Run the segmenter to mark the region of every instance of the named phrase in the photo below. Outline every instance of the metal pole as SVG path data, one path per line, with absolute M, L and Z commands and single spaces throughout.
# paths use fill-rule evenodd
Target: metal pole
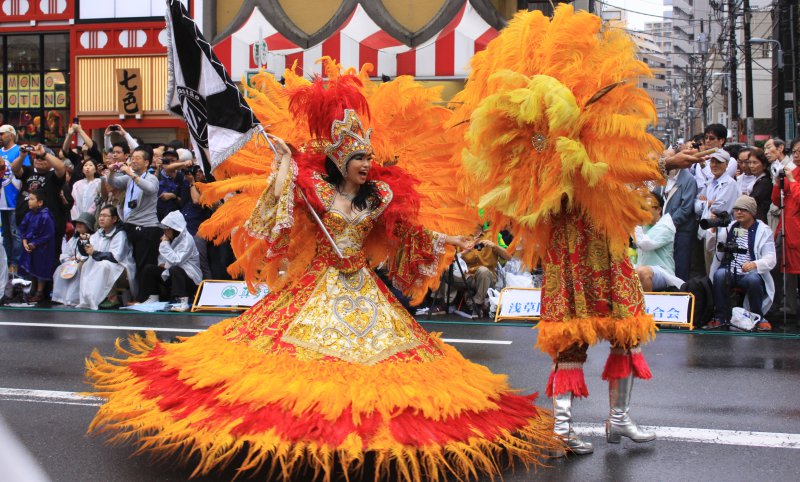
M 729 134 L 732 138 L 732 142 L 738 142 L 738 124 L 739 118 L 737 92 L 738 94 L 737 78 L 736 31 L 736 0 L 728 0 L 729 42 L 729 48 L 730 64 L 729 69 L 730 73 L 729 94 L 731 97 L 731 105 L 729 125 Z
M 754 133 L 753 129 L 754 117 L 753 81 L 751 43 L 750 44 L 751 33 L 751 13 L 749 0 L 743 0 L 743 15 L 744 38 L 745 46 L 744 51 L 745 73 L 746 120 L 745 129 L 747 137 L 747 145 L 754 146 Z

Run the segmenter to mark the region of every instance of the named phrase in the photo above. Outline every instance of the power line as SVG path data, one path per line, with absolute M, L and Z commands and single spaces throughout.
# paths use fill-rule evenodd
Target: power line
M 600 0 L 595 0 L 595 3 L 597 3 L 620 10 L 641 15 L 652 17 L 659 18 L 663 20 L 677 20 L 673 17 L 668 17 L 632 10 L 609 4 Z M 676 19 L 683 22 L 699 22 L 702 20 L 688 19 Z

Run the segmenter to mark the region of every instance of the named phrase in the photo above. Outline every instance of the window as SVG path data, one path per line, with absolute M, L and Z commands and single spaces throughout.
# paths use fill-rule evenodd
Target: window
M 0 36 L 0 56 L 4 61 L 0 66 L 0 73 L 3 78 L 0 95 L 0 118 L 2 122 L 13 125 L 19 133 L 18 143 L 43 142 L 52 147 L 61 145 L 69 118 L 69 35 L 64 33 L 54 34 L 12 35 Z

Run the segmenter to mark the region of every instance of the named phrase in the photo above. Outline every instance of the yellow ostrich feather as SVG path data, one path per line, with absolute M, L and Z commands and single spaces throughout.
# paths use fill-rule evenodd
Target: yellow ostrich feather
M 465 174 L 459 191 L 485 210 L 488 218 L 501 226 L 511 221 L 522 245 L 524 261 L 533 266 L 544 252 L 550 237 L 549 219 L 564 209 L 580 211 L 609 239 L 613 252 L 622 252 L 634 227 L 649 218 L 640 187 L 647 180 L 660 180 L 655 154 L 663 148 L 645 129 L 656 121 L 656 111 L 648 95 L 635 84 L 639 77 L 652 75 L 647 66 L 635 58 L 635 44 L 625 32 L 604 24 L 598 17 L 585 12 L 575 12 L 570 5 L 560 5 L 551 20 L 537 12 L 520 12 L 486 50 L 474 56 L 467 85 L 454 99 L 460 103 L 447 125 L 464 136 L 452 160 L 462 159 Z M 539 137 L 539 151 L 533 146 Z M 596 96 L 606 86 L 608 91 Z

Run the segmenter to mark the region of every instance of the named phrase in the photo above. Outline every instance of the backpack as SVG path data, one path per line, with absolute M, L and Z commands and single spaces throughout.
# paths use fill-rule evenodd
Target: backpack
M 691 292 L 694 296 L 693 323 L 695 327 L 701 327 L 710 321 L 714 314 L 714 307 L 712 287 L 710 280 L 707 276 L 699 276 L 690 279 L 681 286 L 681 292 Z

